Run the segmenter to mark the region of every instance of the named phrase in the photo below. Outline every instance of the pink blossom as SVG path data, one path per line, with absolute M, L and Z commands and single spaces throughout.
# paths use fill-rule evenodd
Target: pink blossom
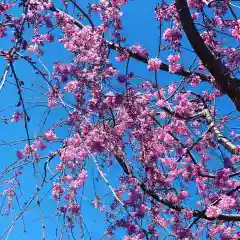
M 187 0 L 188 6 L 191 8 L 199 8 L 203 6 L 203 3 L 201 1 L 193 0 Z
M 2 38 L 6 36 L 7 27 L 3 26 L 0 26 L 0 38 Z
M 186 199 L 189 195 L 187 191 L 180 191 L 178 196 L 179 196 L 180 199 Z
M 46 145 L 44 145 L 43 140 L 44 139 L 40 137 L 40 138 L 35 139 L 32 145 L 33 147 L 40 150 L 44 150 L 46 147 Z
M 58 101 L 57 102 L 57 97 L 55 96 L 49 96 L 48 99 L 48 105 L 49 107 L 53 107 L 57 105 Z
M 53 183 L 52 194 L 53 199 L 57 200 L 58 199 L 59 199 L 61 195 L 62 195 L 64 191 L 60 183 Z
M 160 88 L 155 92 L 154 93 L 154 98 L 155 96 L 158 100 L 160 98 L 161 99 L 165 99 L 165 95 L 164 97 L 165 93 L 165 90 L 161 88 Z
M 80 206 L 76 203 L 75 202 L 71 202 L 69 205 L 69 211 L 73 214 L 78 214 L 80 210 Z
M 44 134 L 44 137 L 46 141 L 51 141 L 55 139 L 56 139 L 56 135 L 54 131 L 52 130 L 50 130 Z
M 173 84 L 170 84 L 168 88 L 168 92 L 170 95 L 174 94 L 174 93 L 176 90 L 176 85 L 172 83 Z
M 136 236 L 131 236 L 133 237 L 127 236 L 125 236 L 123 240 L 140 240 L 144 238 L 145 234 L 143 233 L 141 233 Z
M 175 204 L 178 204 L 179 202 L 179 200 L 176 195 L 171 192 L 170 191 L 167 195 L 167 199 L 171 202 Z
M 178 54 L 174 55 L 169 55 L 167 59 L 170 64 L 169 65 L 169 72 L 171 73 L 175 73 L 181 70 L 182 69 L 182 65 L 177 63 L 180 59 L 180 55 Z
M 163 39 L 167 41 L 177 41 L 181 39 L 182 37 L 181 31 L 179 29 L 175 28 L 168 28 L 168 30 L 167 28 L 163 34 Z
M 37 149 L 32 145 L 30 147 L 27 143 L 24 148 L 24 151 L 27 155 L 32 156 L 36 153 Z
M 201 78 L 197 75 L 192 75 L 191 78 L 190 83 L 192 86 L 196 86 L 201 82 Z
M 38 51 L 38 45 L 36 44 L 30 44 L 32 45 L 28 45 L 27 50 L 31 53 L 35 53 L 33 52 L 37 53 Z
M 174 73 L 178 72 L 182 70 L 182 65 L 180 64 L 169 64 L 169 71 L 170 73 Z
M 235 149 L 236 154 L 239 154 L 240 152 L 240 146 L 238 144 Z
M 123 97 L 120 95 L 115 94 L 111 92 L 110 92 L 106 94 L 106 98 L 105 102 L 106 102 L 108 106 L 113 107 L 114 107 L 121 104 L 123 100 Z
M 13 115 L 11 121 L 11 122 L 15 123 L 19 121 L 23 118 L 23 113 L 18 111 L 16 111 Z
M 223 196 L 222 196 L 220 201 L 219 203 L 219 207 L 224 210 L 230 210 L 235 207 L 236 201 L 235 199 L 229 196 L 225 195 Z
M 115 6 L 120 8 L 120 7 L 128 2 L 128 0 L 111 0 L 111 3 Z M 104 1 L 106 0 L 102 0 Z
M 100 0 L 86 8 L 80 3 L 82 9 L 86 9 L 86 14 L 77 7 L 77 2 L 63 0 L 58 3 L 48 0 L 20 1 L 22 15 L 17 16 L 5 0 L 0 3 L 1 22 L 0 37 L 6 37 L 0 52 L 9 67 L 4 73 L 18 85 L 7 85 L 3 78 L 4 88 L 11 86 L 18 89 L 12 99 L 16 104 L 14 112 L 9 115 L 9 107 L 5 107 L 4 97 L 1 112 L 8 114 L 8 118 L 3 116 L 2 121 L 6 126 L 6 134 L 9 121 L 18 123 L 24 116 L 25 110 L 36 118 L 40 116 L 40 132 L 33 127 L 35 120 L 24 126 L 22 130 L 29 130 L 31 143 L 16 152 L 17 158 L 16 164 L 7 166 L 3 172 L 3 192 L 0 197 L 6 198 L 6 206 L 12 211 L 16 204 L 12 204 L 16 191 L 21 195 L 19 171 L 25 168 L 28 158 L 41 166 L 47 182 L 53 180 L 52 169 L 58 182 L 52 184 L 52 198 L 58 200 L 57 211 L 63 215 L 66 224 L 70 229 L 83 220 L 84 215 L 80 208 L 83 187 L 87 180 L 87 172 L 84 168 L 88 165 L 88 158 L 96 157 L 102 170 L 109 174 L 109 179 L 115 176 L 116 193 L 129 212 L 122 211 L 107 229 L 109 239 L 116 238 L 120 228 L 127 232 L 126 240 L 137 240 L 146 238 L 155 239 L 165 238 L 162 228 L 172 231 L 176 239 L 192 239 L 202 237 L 202 232 L 209 238 L 240 239 L 239 224 L 235 221 L 216 221 L 220 213 L 237 214 L 240 200 L 237 190 L 240 182 L 236 172 L 240 159 L 240 139 L 237 133 L 231 133 L 237 113 L 232 111 L 228 118 L 226 106 L 221 104 L 219 96 L 229 92 L 217 84 L 211 73 L 209 64 L 202 63 L 197 51 L 190 52 L 181 46 L 184 30 L 174 1 L 163 1 L 154 9 L 163 33 L 159 42 L 159 54 L 167 60 L 168 65 L 161 62 L 160 57 L 149 58 L 148 51 L 139 44 L 130 45 L 132 39 L 128 38 L 129 29 L 125 28 L 121 6 L 130 1 L 124 0 Z M 239 75 L 240 53 L 238 43 L 240 39 L 239 22 L 232 18 L 227 1 L 187 0 L 191 15 L 202 38 L 209 49 L 216 57 L 216 64 L 224 65 L 234 81 Z M 90 203 L 94 197 L 93 204 L 109 219 L 121 208 L 120 203 L 112 196 L 101 193 L 96 188 L 96 195 L 90 190 L 84 192 Z M 50 64 L 48 71 L 39 57 L 40 53 L 45 56 L 42 60 L 47 59 L 49 53 L 47 45 L 57 39 L 68 54 L 67 58 L 59 58 L 60 53 L 50 57 L 58 58 L 67 63 L 56 62 L 52 72 Z M 11 63 L 17 64 L 19 58 L 27 62 L 44 82 L 29 82 L 17 71 L 15 76 Z M 131 66 L 136 60 L 145 62 L 149 71 L 165 70 L 166 80 L 142 75 L 138 68 L 142 65 Z M 25 144 L 25 140 L 10 139 L 1 137 L 0 146 L 6 145 Z M 169 73 L 186 76 L 185 84 L 179 84 L 172 75 L 168 78 Z M 198 86 L 205 78 L 205 74 L 210 77 L 208 83 L 202 83 L 203 91 L 198 87 L 192 92 L 192 86 Z M 198 228 L 190 225 L 196 214 L 201 217 Z M 201 11 L 209 6 L 207 21 L 203 21 Z M 101 187 L 100 176 L 97 172 L 94 187 Z M 44 97 L 47 102 L 46 110 L 34 108 L 44 104 Z M 131 60 L 121 67 L 122 63 L 113 61 L 115 55 L 117 61 Z M 61 132 L 61 138 L 56 139 L 55 131 Z M 52 159 L 51 164 L 55 169 L 45 164 Z M 13 131 L 12 135 L 22 135 L 22 131 L 18 133 Z M 207 117 L 207 107 L 212 115 Z M 211 129 L 213 119 L 216 129 Z M 188 60 L 194 60 L 191 68 Z M 231 96 L 237 106 L 238 100 Z M 198 199 L 194 198 L 195 192 L 199 195 Z M 184 59 L 186 68 L 181 64 Z M 28 29 L 33 32 L 26 35 Z M 72 10 L 76 7 L 76 15 Z M 4 45 L 9 40 L 11 44 Z M 44 129 L 51 129 L 43 133 Z M 62 99 L 67 101 L 63 104 Z
M 232 35 L 235 39 L 239 41 L 240 39 L 240 30 L 239 23 L 240 25 L 240 20 L 238 20 L 235 26 L 235 28 L 231 30 Z
M 176 12 L 176 8 L 174 4 L 170 4 L 169 6 L 165 7 L 156 7 L 155 10 L 156 15 L 156 19 L 161 20 L 167 20 L 174 16 Z
M 119 71 L 115 68 L 112 66 L 110 66 L 107 68 L 106 69 L 103 75 L 104 75 L 105 78 L 110 78 L 112 76 L 117 76 L 117 75 Z
M 76 152 L 76 148 L 73 147 L 73 146 L 69 146 L 61 150 L 61 157 L 60 157 L 63 162 L 66 162 L 73 161 L 76 155 L 75 156 Z
M 152 58 L 148 60 L 148 67 L 147 67 L 149 71 L 158 71 L 161 65 L 162 61 L 160 59 L 156 58 Z
M 221 209 L 219 207 L 215 206 L 209 206 L 206 211 L 206 216 L 210 218 L 214 218 L 218 217 L 221 213 Z
M 63 163 L 59 163 L 56 167 L 56 170 L 59 171 L 63 171 L 64 170 L 64 166 Z
M 193 20 L 197 20 L 199 17 L 199 13 L 196 12 L 192 14 L 191 15 L 193 19 Z
M 120 51 L 117 57 L 115 57 L 116 61 L 123 62 L 129 58 L 129 53 L 125 51 L 121 51 L 121 53 Z
M 73 176 L 71 175 L 64 175 L 61 179 L 64 183 L 68 182 L 72 182 L 73 180 Z
M 91 4 L 91 10 L 95 12 L 100 12 L 102 8 L 101 7 L 100 5 L 95 4 Z
M 184 216 L 186 219 L 191 219 L 193 216 L 193 211 L 186 209 L 182 210 L 181 212 Z
M 17 154 L 18 159 L 23 159 L 25 156 L 24 152 L 19 150 L 18 149 Z
M 177 166 L 176 160 L 171 158 L 165 157 L 167 158 L 165 158 L 161 160 L 165 165 L 171 169 L 175 169 Z M 165 140 L 166 142 L 166 139 Z M 171 140 L 172 142 L 172 139 Z
M 178 54 L 174 55 L 169 55 L 167 59 L 169 63 L 177 63 L 180 59 L 180 55 Z
M 73 92 L 77 90 L 78 86 L 78 81 L 74 80 L 76 81 L 72 81 L 66 84 L 66 87 L 65 85 L 64 90 L 66 90 L 68 92 Z
M 165 107 L 166 105 L 166 101 L 162 99 L 160 99 L 157 103 L 158 106 L 161 107 Z
M 76 189 L 82 187 L 82 186 L 84 183 L 87 177 L 87 173 L 86 170 L 83 169 L 78 175 L 78 178 L 77 179 L 72 181 L 70 187 L 74 189 Z
M 139 44 L 134 44 L 136 45 L 132 45 L 130 48 L 131 51 L 136 54 L 140 54 L 144 56 L 148 57 L 148 53 L 146 49 L 142 48 L 143 47 Z

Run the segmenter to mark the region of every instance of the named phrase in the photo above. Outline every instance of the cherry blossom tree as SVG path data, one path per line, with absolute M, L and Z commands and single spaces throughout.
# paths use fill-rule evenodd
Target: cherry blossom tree
M 154 17 L 151 21 L 159 32 L 159 39 L 149 38 L 159 44 L 154 56 L 137 40 L 132 46 L 128 42 L 128 36 L 124 34 L 124 9 L 131 5 L 138 9 L 138 1 L 110 0 L 90 1 L 86 4 L 76 0 L 53 1 L 49 0 L 3 0 L 0 4 L 0 35 L 1 79 L 0 84 L 1 110 L 1 129 L 9 129 L 0 133 L 1 160 L 0 185 L 0 220 L 6 222 L 0 229 L 0 239 L 10 239 L 15 230 L 28 233 L 29 225 L 26 220 L 29 213 L 36 216 L 41 234 L 36 239 L 54 239 L 48 237 L 48 229 L 55 229 L 55 239 L 117 239 L 132 240 L 149 239 L 240 239 L 240 140 L 239 127 L 240 96 L 239 47 L 240 33 L 239 6 L 237 0 L 158 0 L 152 10 Z M 94 236 L 97 226 L 88 228 L 89 217 L 86 211 L 102 218 L 100 233 Z M 148 71 L 151 77 L 138 76 L 132 68 L 133 64 Z M 56 61 L 50 66 L 44 62 L 55 50 Z M 46 222 L 50 212 L 58 225 L 53 226 Z M 67 56 L 63 61 L 58 58 L 60 49 Z M 163 82 L 161 73 L 168 77 Z M 50 202 L 47 208 L 45 202 Z

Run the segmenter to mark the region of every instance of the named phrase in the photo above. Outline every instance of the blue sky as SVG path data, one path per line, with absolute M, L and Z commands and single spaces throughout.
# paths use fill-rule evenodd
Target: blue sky
M 156 57 L 158 49 L 158 40 L 159 36 L 158 23 L 154 18 L 154 8 L 158 1 L 135 0 L 130 2 L 123 9 L 124 14 L 123 21 L 124 30 L 123 35 L 127 37 L 126 43 L 129 45 L 139 43 L 148 50 L 151 57 Z M 92 182 L 92 177 L 97 176 L 97 172 L 93 170 L 94 166 L 90 158 L 86 164 L 89 176 L 89 180 L 84 187 L 83 208 L 82 210 L 86 226 L 92 234 L 92 239 L 99 239 L 103 234 L 108 224 L 104 223 L 105 218 L 99 211 L 90 207 L 94 194 Z M 18 240 L 41 239 L 41 227 L 39 217 L 39 209 L 35 207 L 24 214 L 24 219 L 26 226 L 27 233 L 23 233 L 23 225 L 20 219 L 16 225 L 16 229 L 9 236 L 9 240 Z M 23 60 L 19 60 L 16 69 L 18 75 L 24 82 L 26 87 L 31 87 L 32 83 L 36 84 L 34 88 L 40 90 L 36 93 L 26 90 L 23 95 L 25 99 L 35 97 L 41 97 L 39 92 L 43 92 L 41 87 L 46 85 Z M 56 223 L 55 211 L 56 209 L 56 202 L 51 199 L 51 194 L 47 194 L 42 203 L 43 216 L 46 216 L 45 222 L 46 226 L 46 235 L 48 240 L 55 239 Z M 71 55 L 66 52 L 61 44 L 47 44 L 45 47 L 46 54 L 41 57 L 41 61 L 51 70 L 54 62 L 57 61 L 66 63 L 72 60 Z M 0 123 L 0 140 L 11 141 L 26 138 L 26 134 L 23 126 L 23 122 L 16 124 L 8 124 Z M 20 178 L 23 195 L 20 200 L 21 204 L 29 198 L 35 189 L 35 186 L 32 175 L 32 166 L 29 166 L 24 169 L 24 174 Z M 4 87 L 0 92 L 1 110 L 17 103 L 18 98 L 16 88 L 7 82 Z M 8 146 L 0 147 L 0 170 L 16 160 L 16 149 L 23 147 L 23 143 L 17 146 Z M 30 135 L 34 135 L 39 134 L 39 130 L 36 126 L 42 118 L 42 115 L 46 108 L 42 107 L 29 109 L 29 115 L 32 117 L 29 123 Z M 154 73 L 148 71 L 146 65 L 131 59 L 129 70 L 134 72 L 136 76 L 152 79 L 154 78 Z M 67 116 L 63 110 L 55 110 L 49 117 L 44 129 L 46 130 L 56 121 Z M 160 87 L 180 78 L 175 76 L 171 76 L 167 73 L 163 72 L 159 72 L 158 77 Z M 0 237 L 15 216 L 10 214 L 10 216 L 0 216 Z M 109 171 L 109 180 L 113 186 L 117 186 L 117 177 L 120 173 L 118 167 L 114 166 Z M 102 193 L 109 193 L 109 189 L 103 183 L 99 182 L 96 190 Z M 183 51 L 184 66 L 188 66 L 192 60 L 192 56 Z M 1 117 L 10 117 L 16 108 L 11 108 L 1 113 Z M 0 40 L 1 48 L 6 49 L 10 46 L 8 39 Z M 114 61 L 115 66 L 119 67 L 120 71 L 124 74 L 125 70 L 124 65 Z M 231 107 L 228 100 L 225 96 L 226 101 L 220 107 L 223 109 L 226 105 L 229 112 Z M 2 74 L 6 64 L 1 57 L 0 62 L 0 68 Z M 58 136 L 62 136 L 66 135 L 66 128 L 58 132 Z M 41 196 L 50 189 L 51 184 L 47 184 L 45 190 L 41 192 Z M 87 6 L 88 0 L 81 1 L 81 6 Z M 119 231 L 116 239 L 121 239 L 123 232 Z M 55 159 L 51 166 L 53 167 L 60 159 Z M 162 54 L 159 58 L 166 59 L 166 54 Z M 2 191 L 1 185 L 4 183 L 0 179 L 0 189 Z M 89 239 L 85 229 L 85 239 Z M 205 89 L 207 85 L 202 85 L 201 90 Z M 57 146 L 47 149 L 53 151 Z M 79 239 L 80 235 L 76 235 L 76 239 Z M 29 29 L 27 34 L 30 34 L 31 29 Z M 97 22 L 97 18 L 92 20 Z M 65 234 L 65 239 L 69 239 Z M 116 56 L 113 52 L 112 57 Z M 20 211 L 16 208 L 16 212 Z
M 157 53 L 157 42 L 158 36 L 157 23 L 154 19 L 154 8 L 157 1 L 149 1 L 148 5 L 145 0 L 131 1 L 124 9 L 124 15 L 123 19 L 124 25 L 124 35 L 127 36 L 127 42 L 129 45 L 140 42 L 154 57 Z M 91 233 L 93 239 L 99 239 L 103 234 L 108 224 L 104 223 L 104 218 L 103 214 L 99 214 L 99 210 L 94 209 L 90 207 L 91 201 L 94 197 L 91 177 L 98 174 L 93 170 L 93 165 L 90 159 L 87 165 L 89 179 L 84 188 L 84 195 L 87 199 L 83 198 L 83 213 L 85 224 Z M 41 239 L 41 228 L 39 216 L 39 209 L 33 203 L 34 208 L 24 214 L 24 220 L 26 227 L 27 233 L 23 233 L 23 224 L 21 219 L 15 226 L 15 230 L 9 236 L 9 240 L 16 240 Z M 32 82 L 35 84 L 34 88 L 39 90 L 38 94 L 27 90 L 23 94 L 24 98 L 40 97 L 41 85 L 46 87 L 46 85 L 33 71 L 26 62 L 19 60 L 16 66 L 16 71 L 20 79 L 24 81 L 26 88 L 31 86 Z M 56 223 L 56 219 L 55 215 L 56 209 L 56 202 L 51 199 L 51 194 L 48 194 L 41 203 L 43 214 L 46 218 L 44 221 L 46 225 L 46 233 L 47 239 L 55 239 Z M 53 62 L 57 61 L 65 63 L 71 61 L 72 57 L 64 50 L 62 45 L 53 43 L 45 46 L 45 55 L 41 57 L 41 61 L 52 71 Z M 27 138 L 23 125 L 23 120 L 17 124 L 8 124 L 0 123 L 0 140 L 11 141 Z M 32 166 L 30 165 L 24 169 L 24 174 L 19 178 L 21 183 L 21 189 L 23 193 L 19 201 L 22 204 L 30 197 L 35 189 L 34 180 L 32 176 Z M 1 109 L 4 109 L 11 105 L 15 105 L 18 99 L 16 88 L 7 82 L 0 93 Z M 2 170 L 9 164 L 16 160 L 16 150 L 24 146 L 24 143 L 16 146 L 4 146 L 0 147 L 0 169 Z M 46 109 L 43 107 L 39 107 L 28 110 L 31 119 L 29 123 L 30 135 L 37 135 L 39 131 L 36 126 L 42 118 L 42 114 Z M 130 70 L 143 77 L 153 77 L 153 74 L 148 72 L 145 65 L 141 63 L 136 63 L 133 59 L 130 64 Z M 50 116 L 45 126 L 45 131 L 55 121 L 65 116 L 64 111 L 56 110 Z M 10 216 L 0 216 L 0 237 L 8 225 L 12 222 L 14 215 L 10 213 Z M 112 168 L 109 175 L 113 175 L 109 180 L 113 185 L 117 186 L 116 177 L 120 173 L 118 168 Z M 109 193 L 108 188 L 102 183 L 98 183 L 97 191 L 104 193 Z M 16 109 L 14 107 L 1 113 L 1 117 L 10 117 Z M 7 49 L 11 44 L 7 38 L 1 41 L 1 48 Z M 1 57 L 0 62 L 0 68 L 2 73 L 6 63 Z M 40 194 L 41 197 L 51 188 L 49 183 Z M 66 130 L 62 129 L 57 135 L 66 135 Z M 86 6 L 87 0 L 81 1 L 81 6 Z M 122 64 L 115 63 L 124 71 Z M 31 35 L 31 29 L 28 29 L 26 34 Z M 53 166 L 60 160 L 56 159 L 52 165 Z M 85 239 L 89 239 L 85 229 Z M 119 231 L 119 239 L 121 239 L 122 231 Z M 13 14 L 18 14 L 15 9 Z M 15 212 L 20 212 L 16 207 Z M 0 180 L 0 186 L 4 183 Z M 68 239 L 66 235 L 63 239 Z M 2 186 L 1 190 L 6 189 Z M 78 239 L 78 234 L 75 238 Z

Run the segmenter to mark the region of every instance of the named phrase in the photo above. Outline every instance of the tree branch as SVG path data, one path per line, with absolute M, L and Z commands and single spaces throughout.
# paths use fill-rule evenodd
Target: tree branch
M 240 83 L 239 79 L 231 77 L 230 71 L 224 65 L 208 48 L 204 42 L 197 29 L 195 26 L 189 9 L 186 0 L 176 0 L 176 8 L 178 12 L 183 29 L 188 39 L 194 50 L 204 65 L 215 79 L 216 83 L 219 87 L 221 91 L 229 96 L 235 105 L 238 111 L 240 111 Z
M 162 203 L 164 205 L 178 212 L 182 212 L 181 211 L 188 208 L 181 207 L 180 205 L 176 205 L 165 199 L 161 197 L 155 192 L 147 187 L 144 183 L 137 180 L 134 176 L 130 166 L 127 164 L 123 157 L 123 153 L 115 153 L 114 155 L 116 159 L 122 168 L 125 174 L 129 176 L 133 177 L 136 179 L 140 187 L 145 194 L 151 197 L 158 202 Z M 214 218 L 210 218 L 206 216 L 205 211 L 203 211 L 193 210 L 193 216 L 198 218 L 205 219 L 211 221 L 219 220 L 231 222 L 232 221 L 240 221 L 240 215 L 236 214 L 220 214 L 218 217 Z M 188 209 L 188 210 L 192 210 L 190 209 Z
M 105 42 L 109 48 L 118 52 L 127 52 L 131 58 L 147 64 L 149 59 L 147 56 L 137 53 L 132 52 L 131 50 L 125 47 L 123 47 L 117 44 L 107 40 L 105 40 Z M 189 77 L 193 74 L 194 74 L 200 77 L 202 81 L 207 82 L 205 81 L 210 82 L 211 78 L 211 76 L 196 72 L 193 72 L 186 70 L 183 69 L 173 74 L 179 75 L 185 77 Z M 50 9 L 51 11 L 56 12 L 60 12 L 64 14 L 70 18 L 76 26 L 78 26 L 80 29 L 84 27 L 84 25 L 76 19 L 70 15 L 52 6 Z M 167 72 L 169 72 L 169 65 L 164 63 L 162 63 L 159 68 L 161 70 Z

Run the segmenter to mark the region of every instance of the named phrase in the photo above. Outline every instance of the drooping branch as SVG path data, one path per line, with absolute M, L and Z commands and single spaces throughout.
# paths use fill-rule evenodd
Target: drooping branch
M 128 48 L 121 46 L 111 41 L 105 40 L 105 42 L 109 48 L 118 52 L 125 52 L 132 58 L 143 63 L 147 64 L 149 59 L 148 57 L 142 54 L 133 52 Z M 181 69 L 183 70 L 178 71 L 175 73 L 174 74 L 185 77 L 189 77 L 193 74 L 194 74 L 200 77 L 202 81 L 207 82 L 205 81 L 210 82 L 211 78 L 211 76 L 204 74 L 196 72 L 192 72 L 187 70 Z M 80 28 L 80 29 L 84 27 L 84 25 L 79 21 L 70 15 L 64 12 L 63 11 L 52 6 L 50 9 L 51 11 L 56 12 L 60 12 L 66 15 L 72 20 L 74 24 Z M 162 63 L 159 68 L 161 70 L 167 72 L 169 72 L 169 65 L 165 63 Z
M 140 187 L 145 194 L 157 201 L 174 210 L 178 212 L 180 212 L 187 208 L 181 207 L 183 206 L 176 205 L 166 199 L 163 198 L 158 194 L 152 190 L 147 187 L 146 184 L 138 180 L 137 180 Z M 232 214 L 222 214 L 220 215 L 216 218 L 208 218 L 205 213 L 205 211 L 201 211 L 195 210 L 193 212 L 193 216 L 213 221 L 215 220 L 234 221 L 240 221 L 240 215 Z M 105 41 L 109 48 L 113 49 L 120 52 L 123 51 L 127 51 L 130 57 L 134 58 L 139 61 L 146 63 L 148 62 L 148 57 L 147 57 L 143 55 L 134 53 L 129 49 L 120 46 L 114 43 L 109 41 Z M 127 175 L 135 178 L 132 171 L 130 166 L 128 165 L 124 159 L 123 155 L 119 154 L 115 154 L 115 157 L 125 173 Z M 74 23 L 74 24 L 80 28 L 84 27 L 83 26 L 79 21 L 70 16 Z M 176 73 L 178 74 L 186 77 L 191 75 L 191 72 L 185 71 L 181 72 Z M 161 70 L 168 71 L 168 65 L 163 63 L 160 67 Z M 203 75 L 202 75 L 205 80 L 209 80 L 209 76 Z M 61 10 L 54 9 L 56 8 L 52 8 L 52 11 L 56 11 L 58 12 Z
M 231 153 L 234 154 L 239 155 L 238 151 L 237 153 L 236 150 L 237 146 L 225 136 L 223 134 L 216 125 L 216 124 L 208 108 L 203 109 L 203 110 L 198 113 L 191 116 L 186 117 L 182 116 L 178 113 L 173 111 L 170 109 L 166 107 L 161 108 L 167 113 L 172 116 L 179 119 L 184 120 L 192 120 L 198 118 L 203 118 L 205 119 L 209 129 L 211 129 L 211 131 L 215 136 L 219 144 L 220 144 L 227 150 Z M 157 115 L 160 113 L 156 113 Z
M 184 30 L 193 48 L 203 63 L 207 68 L 211 74 L 215 79 L 217 84 L 220 88 L 223 94 L 227 94 L 231 99 L 237 108 L 240 112 L 240 81 L 236 78 L 231 77 L 228 69 L 224 65 L 221 60 L 216 58 L 210 51 L 205 44 L 199 33 L 195 27 L 185 0 L 177 0 L 176 4 Z M 143 63 L 147 64 L 149 59 L 148 57 L 142 54 L 136 53 L 130 50 L 129 48 L 123 47 L 111 41 L 105 40 L 105 42 L 110 49 L 120 52 L 125 52 L 132 58 Z M 202 81 L 207 82 L 211 82 L 211 76 L 197 72 L 193 72 L 183 69 L 173 74 L 185 77 L 189 77 L 194 74 L 200 77 Z M 53 6 L 49 9 L 54 12 L 60 12 L 67 15 L 72 20 L 74 24 L 80 28 L 84 28 L 84 25 L 76 19 L 70 15 Z M 165 63 L 162 63 L 159 68 L 161 71 L 169 72 L 169 65 Z
M 176 8 L 178 12 L 183 29 L 192 47 L 204 65 L 215 79 L 216 83 L 222 92 L 228 95 L 231 99 L 235 105 L 238 111 L 240 111 L 240 83 L 239 79 L 231 77 L 230 71 L 224 65 L 220 59 L 215 56 L 209 49 L 204 42 L 197 29 L 195 26 L 189 9 L 186 0 L 176 0 Z
M 92 28 L 94 29 L 94 25 L 92 21 L 89 16 L 84 12 L 86 11 L 82 11 L 84 10 L 74 1 L 76 0 L 70 0 L 70 1 L 74 6 L 75 7 L 82 13 L 80 14 L 84 14 L 83 15 L 89 22 Z
M 115 43 L 106 40 L 105 42 L 106 42 L 109 48 L 119 52 L 127 52 L 129 56 L 130 57 L 134 59 L 147 64 L 149 59 L 148 57 L 142 54 L 136 53 L 125 47 L 123 47 Z M 191 72 L 183 69 L 181 70 L 176 72 L 173 74 L 179 75 L 185 77 L 190 77 L 193 73 L 201 78 L 202 81 L 206 81 L 209 82 L 211 78 L 210 76 L 196 72 Z M 159 69 L 166 72 L 169 72 L 169 65 L 165 63 L 161 63 Z
M 174 204 L 166 199 L 165 199 L 161 197 L 155 192 L 147 187 L 146 184 L 137 180 L 138 184 L 143 192 L 147 195 L 152 198 L 156 201 L 178 212 L 180 212 L 183 210 L 192 210 L 183 207 L 179 205 Z M 219 220 L 226 221 L 234 222 L 235 221 L 240 221 L 240 215 L 238 214 L 220 214 L 218 217 L 214 218 L 209 218 L 204 211 L 193 210 L 193 216 L 198 218 L 201 219 L 205 219 L 211 221 Z M 122 168 L 125 174 L 131 177 L 134 177 L 133 173 L 130 166 L 128 164 L 124 159 L 122 153 L 115 153 L 115 157 L 118 162 Z

